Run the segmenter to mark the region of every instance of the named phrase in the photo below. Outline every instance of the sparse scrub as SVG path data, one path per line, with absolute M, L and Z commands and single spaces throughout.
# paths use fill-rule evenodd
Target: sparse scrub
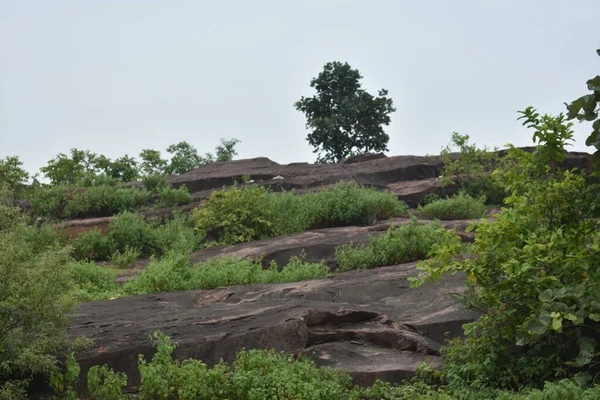
M 426 224 L 420 224 L 414 216 L 410 224 L 398 227 L 392 227 L 384 234 L 371 240 L 367 245 L 355 246 L 351 244 L 338 246 L 336 250 L 336 257 L 339 272 L 357 269 L 371 268 L 394 265 L 423 259 L 427 257 L 433 244 L 441 242 L 444 237 L 445 228 L 437 222 Z
M 439 199 L 431 201 L 418 209 L 418 213 L 423 216 L 429 218 L 434 218 L 442 220 L 475 219 L 485 216 L 485 204 L 483 198 L 475 198 L 468 194 L 462 191 L 458 194 L 444 199 Z

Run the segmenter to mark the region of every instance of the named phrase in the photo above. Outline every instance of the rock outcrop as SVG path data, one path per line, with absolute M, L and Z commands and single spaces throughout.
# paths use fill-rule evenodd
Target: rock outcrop
M 84 378 L 91 365 L 105 364 L 128 375 L 131 385 L 138 385 L 137 358 L 140 353 L 149 360 L 154 352 L 149 336 L 153 331 L 161 330 L 180 345 L 174 353 L 177 358 L 197 357 L 210 365 L 220 360 L 231 361 L 240 349 L 275 349 L 292 354 L 305 354 L 318 364 L 340 368 L 349 372 L 358 384 L 369 385 L 379 378 L 394 382 L 410 377 L 421 362 L 427 362 L 436 367 L 441 367 L 439 349 L 445 338 L 460 335 L 462 324 L 476 319 L 478 315 L 474 312 L 462 310 L 453 294 L 464 292 L 464 278 L 458 275 L 444 279 L 435 285 L 426 285 L 417 289 L 409 288 L 408 277 L 416 274 L 415 262 L 391 267 L 349 272 L 322 279 L 293 283 L 228 287 L 204 291 L 198 290 L 129 297 L 81 304 L 69 331 L 71 337 L 86 336 L 94 341 L 94 345 L 78 355 Z

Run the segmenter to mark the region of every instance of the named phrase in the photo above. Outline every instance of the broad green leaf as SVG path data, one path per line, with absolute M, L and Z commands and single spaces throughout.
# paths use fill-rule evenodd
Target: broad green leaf
M 537 335 L 541 335 L 545 332 L 549 322 L 543 321 L 540 317 L 529 322 L 528 329 L 531 333 L 533 333 Z
M 552 321 L 552 329 L 553 329 L 560 332 L 562 329 L 562 318 L 558 317 L 554 317 Z
M 577 320 L 577 316 L 571 313 L 568 313 L 564 315 L 564 318 L 570 321 L 573 321 Z
M 540 302 L 541 301 L 546 303 L 552 301 L 553 298 L 553 294 L 552 289 L 547 289 L 539 295 Z
M 590 315 L 589 313 L 589 317 L 592 321 L 599 322 L 600 322 L 600 313 L 591 313 Z

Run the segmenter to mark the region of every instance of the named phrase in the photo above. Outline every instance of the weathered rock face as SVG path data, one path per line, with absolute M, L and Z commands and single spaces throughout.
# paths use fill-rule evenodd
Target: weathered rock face
M 411 223 L 410 218 L 396 218 L 384 221 L 372 226 L 359 227 L 355 226 L 314 230 L 251 242 L 238 244 L 230 246 L 214 246 L 195 252 L 192 257 L 194 262 L 200 262 L 212 258 L 225 256 L 242 259 L 252 259 L 257 260 L 262 258 L 265 268 L 272 261 L 276 261 L 280 267 L 287 264 L 290 257 L 304 255 L 307 262 L 319 262 L 323 260 L 334 271 L 336 267 L 335 250 L 339 245 L 352 243 L 356 245 L 365 244 L 374 238 L 383 234 L 392 226 L 401 226 Z M 440 221 L 440 223 L 449 229 L 454 229 L 462 236 L 464 241 L 472 241 L 474 233 L 464 233 L 465 228 L 478 220 Z M 434 222 L 430 220 L 419 220 L 422 224 Z
M 437 177 L 442 163 L 436 157 L 402 156 L 371 159 L 366 161 L 352 163 L 319 165 L 297 163 L 286 165 L 280 165 L 266 158 L 259 158 L 212 163 L 181 175 L 168 177 L 167 182 L 176 188 L 182 185 L 187 186 L 191 193 L 196 193 L 231 185 L 235 182 L 241 182 L 244 175 L 248 175 L 253 181 L 276 186 L 284 190 L 314 188 L 336 183 L 342 180 L 366 185 L 385 186 L 391 183 Z M 284 179 L 272 179 L 278 176 Z
M 168 177 L 167 182 L 176 188 L 185 185 L 196 199 L 200 200 L 208 198 L 212 190 L 231 185 L 235 182 L 242 182 L 242 177 L 246 175 L 255 183 L 271 187 L 274 190 L 294 190 L 301 193 L 329 188 L 342 180 L 383 189 L 388 189 L 410 205 L 420 204 L 427 194 L 452 195 L 459 186 L 442 187 L 438 178 L 443 164 L 439 156 L 400 156 L 388 157 L 383 154 L 366 153 L 348 158 L 337 164 L 322 164 L 296 163 L 281 165 L 267 158 L 258 158 L 212 163 L 181 175 Z M 561 165 L 566 168 L 579 168 L 591 173 L 591 154 L 571 152 Z M 524 147 L 527 152 L 534 148 Z M 459 154 L 451 154 L 452 159 Z M 276 177 L 283 177 L 283 179 L 272 179 Z
M 453 294 L 464 291 L 464 278 L 460 276 L 447 278 L 434 285 L 426 285 L 418 289 L 410 289 L 407 278 L 416 274 L 415 263 L 391 267 L 349 272 L 328 278 L 294 283 L 229 287 L 205 291 L 184 291 L 85 303 L 80 306 L 69 332 L 71 337 L 86 336 L 94 341 L 95 345 L 78 355 L 84 378 L 90 366 L 105 363 L 116 370 L 128 373 L 131 385 L 139 384 L 137 365 L 138 353 L 150 360 L 154 350 L 148 336 L 157 329 L 163 331 L 179 344 L 174 356 L 178 358 L 198 358 L 211 365 L 222 359 L 230 362 L 240 349 L 275 349 L 292 354 L 305 354 L 320 364 L 346 369 L 358 384 L 368 385 L 378 378 L 398 382 L 412 375 L 420 362 L 427 361 L 435 367 L 442 365 L 438 352 L 447 332 L 451 337 L 460 334 L 462 324 L 476 319 L 478 314 L 461 309 Z

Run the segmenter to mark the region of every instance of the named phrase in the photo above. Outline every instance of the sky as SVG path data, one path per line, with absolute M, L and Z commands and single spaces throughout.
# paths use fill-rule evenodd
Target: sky
M 471 136 L 471 141 L 481 146 L 531 145 L 532 135 L 517 120 L 517 111 L 533 105 L 543 114 L 565 112 L 565 103 L 587 93 L 585 82 L 600 73 L 600 60 L 595 51 L 600 45 L 600 1 L 516 0 L 462 0 L 458 1 L 350 0 L 222 0 L 218 1 L 140 0 L 0 0 L 0 158 L 18 154 L 27 170 L 35 173 L 59 152 L 68 153 L 70 148 L 87 149 L 114 159 L 125 154 L 136 157 L 142 149 L 165 150 L 168 145 L 182 141 L 190 142 L 202 153 L 213 151 L 220 138 L 240 138 L 238 158 L 267 157 L 279 163 L 313 162 L 316 156 L 306 140 L 305 117 L 292 105 L 303 96 L 314 95 L 309 83 L 329 61 L 347 62 L 364 76 L 363 87 L 372 94 L 385 87 L 397 108 L 386 131 L 390 136 L 388 156 L 438 154 L 455 131 Z M 591 151 L 584 142 L 592 126 L 576 123 L 574 151 Z

